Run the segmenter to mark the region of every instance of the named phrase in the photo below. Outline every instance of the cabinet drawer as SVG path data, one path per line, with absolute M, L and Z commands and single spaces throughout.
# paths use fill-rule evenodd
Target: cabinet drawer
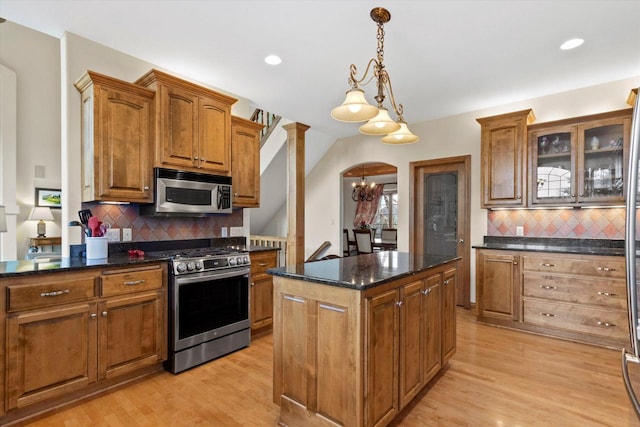
M 534 273 L 523 273 L 523 296 L 542 298 L 559 301 L 603 306 L 617 309 L 626 310 L 627 303 L 626 298 L 626 285 L 624 280 L 613 280 L 609 279 Z
M 37 284 L 11 284 L 7 286 L 8 310 L 10 312 L 51 306 L 71 302 L 75 302 L 92 299 L 95 295 L 95 276 L 91 275 L 79 275 L 79 276 L 63 274 L 58 277 L 46 276 L 35 276 L 29 281 L 37 281 Z
M 102 283 L 102 296 L 108 296 L 124 294 L 162 288 L 163 284 L 163 270 L 158 267 L 157 269 L 143 270 L 127 271 L 120 273 L 116 272 L 102 275 L 101 279 Z
M 625 279 L 625 267 L 623 257 L 609 258 L 600 257 L 584 258 L 562 258 L 559 256 L 524 256 L 523 261 L 524 271 L 532 271 L 554 273 L 558 273 L 577 274 L 581 276 L 588 276 Z
M 269 269 L 277 267 L 277 251 L 265 251 L 267 252 L 253 253 L 250 255 L 251 263 L 251 271 L 252 275 L 259 273 L 264 272 Z
M 614 339 L 627 340 L 629 335 L 627 311 L 587 307 L 564 303 L 558 303 L 529 299 L 524 299 L 523 304 L 524 309 L 523 318 L 524 322 L 531 324 L 568 330 L 576 332 L 604 336 Z

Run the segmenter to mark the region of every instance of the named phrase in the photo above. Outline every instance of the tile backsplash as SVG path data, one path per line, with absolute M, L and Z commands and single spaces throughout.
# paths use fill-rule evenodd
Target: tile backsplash
M 132 228 L 132 241 L 176 240 L 221 237 L 221 227 L 243 227 L 243 209 L 234 209 L 231 214 L 215 214 L 205 217 L 161 217 L 141 216 L 137 205 L 118 205 L 94 203 L 83 203 L 83 209 L 91 209 L 92 215 L 98 217 L 100 221 L 109 223 L 112 228 Z
M 625 219 L 625 208 L 618 208 L 568 209 L 529 210 L 494 210 L 488 211 L 487 220 L 487 236 L 516 236 L 516 226 L 524 226 L 524 237 L 584 238 L 595 239 L 624 239 Z

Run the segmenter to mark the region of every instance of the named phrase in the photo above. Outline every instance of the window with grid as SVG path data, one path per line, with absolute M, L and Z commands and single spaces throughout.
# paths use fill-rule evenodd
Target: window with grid
M 397 211 L 398 199 L 397 187 L 395 185 L 389 189 L 385 188 L 381 197 L 373 224 L 370 226 L 375 227 L 376 231 L 375 237 L 380 238 L 382 228 L 397 228 L 398 215 Z

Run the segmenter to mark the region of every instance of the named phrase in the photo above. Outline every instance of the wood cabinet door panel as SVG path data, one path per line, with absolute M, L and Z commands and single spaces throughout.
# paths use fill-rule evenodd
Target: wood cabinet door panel
M 281 336 L 282 353 L 284 356 L 282 362 L 283 370 L 282 368 L 283 377 L 281 382 L 282 386 L 281 392 L 283 396 L 300 403 L 304 406 L 308 405 L 307 392 L 307 335 L 306 331 L 307 323 L 307 309 L 308 303 L 306 299 L 294 296 L 287 295 L 283 295 L 281 301 L 282 317 L 289 320 L 287 323 L 282 325 Z
M 316 413 L 344 425 L 348 424 L 348 410 L 352 409 L 348 397 L 350 392 L 347 388 L 347 383 L 352 377 L 353 366 L 349 359 L 349 318 L 351 314 L 347 307 L 340 306 L 333 304 L 317 302 L 317 336 L 316 355 L 317 365 L 315 378 L 317 378 L 315 389 L 316 393 Z
M 207 98 L 200 98 L 199 103 L 199 113 L 198 118 L 199 122 L 198 153 L 199 159 L 196 163 L 198 167 L 204 170 L 221 174 L 229 174 L 231 165 L 231 136 L 229 107 L 213 99 Z
M 442 311 L 442 366 L 456 353 L 456 304 L 455 294 L 457 274 L 455 269 L 451 269 L 443 272 Z
M 400 408 L 404 407 L 419 391 L 422 387 L 423 371 L 423 365 L 422 361 L 424 348 L 421 341 L 424 337 L 423 302 L 423 281 L 417 281 L 403 286 L 400 291 L 400 300 L 402 304 L 400 308 L 400 344 L 399 351 L 400 361 L 399 374 Z
M 163 333 L 162 292 L 153 292 L 129 297 L 113 298 L 100 303 L 98 308 L 99 314 L 98 368 L 100 379 L 113 377 L 163 360 L 162 347 Z
M 366 364 L 366 426 L 386 425 L 399 412 L 398 391 L 398 339 L 399 335 L 398 314 L 398 293 L 395 289 L 367 299 Z
M 180 166 L 193 169 L 197 147 L 198 127 L 198 97 L 179 88 L 162 86 L 161 110 L 164 112 L 161 116 L 163 134 L 159 136 L 162 141 L 161 163 L 166 165 Z
M 95 311 L 95 304 L 76 304 L 42 310 L 27 312 L 9 316 L 7 320 L 7 395 L 8 409 L 20 408 L 46 399 L 64 395 L 70 391 L 82 388 L 96 380 L 96 319 L 91 316 Z
M 425 279 L 425 293 L 423 297 L 423 311 L 425 319 L 423 320 L 425 337 L 424 336 L 423 367 L 423 380 L 425 384 L 440 370 L 441 364 L 441 327 L 442 323 L 441 304 L 442 276 L 438 274 Z
M 114 90 L 102 89 L 100 93 L 100 130 L 103 134 L 95 139 L 99 144 L 100 155 L 98 159 L 97 174 L 97 192 L 99 197 L 117 200 L 147 201 L 152 200 L 151 186 L 152 168 L 150 159 L 151 147 L 151 99 L 133 95 Z
M 273 316 L 273 280 L 270 275 L 262 274 L 252 276 L 251 285 L 251 324 L 253 329 L 258 329 L 272 324 Z
M 234 206 L 243 207 L 259 207 L 260 203 L 260 131 L 263 126 L 257 123 L 235 117 L 232 117 L 232 166 L 234 199 L 233 200 Z
M 605 306 L 620 310 L 626 310 L 627 306 L 626 295 L 626 282 L 622 280 L 615 280 L 603 278 L 590 278 L 586 276 L 579 276 L 535 273 L 523 273 L 523 295 L 533 297 L 575 303 Z
M 487 255 L 479 255 L 479 264 L 481 265 L 480 278 L 480 285 L 478 288 L 478 315 L 487 316 L 504 317 L 513 319 L 515 314 L 514 299 L 514 257 L 510 255 Z

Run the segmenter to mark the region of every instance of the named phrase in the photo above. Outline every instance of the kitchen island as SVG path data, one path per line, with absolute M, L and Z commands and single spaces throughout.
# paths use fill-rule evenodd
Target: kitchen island
M 383 251 L 371 254 L 322 261 L 268 270 L 274 277 L 274 366 L 273 399 L 281 407 L 279 424 L 290 426 L 383 426 L 388 424 L 446 364 L 455 351 L 455 318 L 456 256 L 426 256 L 390 251 Z

